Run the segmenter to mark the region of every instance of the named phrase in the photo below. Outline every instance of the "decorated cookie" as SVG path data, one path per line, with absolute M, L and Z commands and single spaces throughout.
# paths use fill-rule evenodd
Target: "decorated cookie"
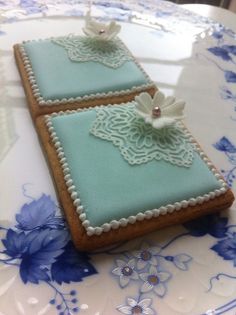
M 224 181 L 182 122 L 184 106 L 184 101 L 176 101 L 174 97 L 166 97 L 160 92 L 156 92 L 153 99 L 148 93 L 141 93 L 134 101 L 112 106 L 100 106 L 51 114 L 37 118 L 36 124 L 50 164 L 60 199 L 71 230 L 72 237 L 78 249 L 91 250 L 117 242 L 130 239 L 169 225 L 179 223 L 216 211 L 229 207 L 233 201 L 234 197 Z
M 117 103 L 132 100 L 135 95 L 143 91 L 147 91 L 152 94 L 155 92 L 155 86 L 124 44 L 117 36 L 120 29 L 119 25 L 112 21 L 108 25 L 94 21 L 88 15 L 84 29 L 85 36 L 79 36 L 71 35 L 41 40 L 28 41 L 14 46 L 16 60 L 22 79 L 30 108 L 33 118 L 41 114 L 49 113 L 62 110 L 112 103 Z

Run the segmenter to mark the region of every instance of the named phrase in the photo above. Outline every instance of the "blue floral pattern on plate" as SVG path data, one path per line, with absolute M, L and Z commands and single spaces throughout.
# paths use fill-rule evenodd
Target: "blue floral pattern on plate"
M 25 188 L 23 187 L 24 195 L 32 200 L 22 206 L 19 212 L 15 216 L 17 222 L 13 228 L 6 228 L 0 225 L 0 229 L 5 231 L 5 238 L 1 239 L 4 249 L 1 253 L 5 256 L 0 262 L 18 268 L 21 279 L 24 284 L 31 283 L 38 285 L 43 282 L 53 289 L 54 295 L 48 303 L 55 306 L 60 315 L 70 315 L 79 312 L 77 291 L 62 292 L 59 288 L 63 283 L 68 284 L 72 282 L 82 282 L 84 278 L 97 274 L 96 268 L 92 265 L 90 256 L 100 254 L 114 255 L 120 257 L 115 259 L 115 266 L 110 273 L 118 279 L 119 286 L 123 289 L 128 287 L 131 282 L 137 282 L 138 292 L 138 301 L 131 297 L 127 297 L 127 305 L 117 306 L 117 310 L 124 314 L 156 314 L 156 311 L 151 307 L 152 303 L 152 298 L 143 297 L 143 295 L 155 295 L 161 299 L 167 294 L 168 284 L 172 277 L 172 273 L 168 269 L 168 264 L 172 264 L 181 271 L 188 271 L 192 257 L 185 253 L 181 253 L 174 255 L 163 254 L 167 247 L 179 238 L 186 235 L 186 233 L 179 235 L 163 246 L 152 246 L 143 240 L 139 249 L 117 252 L 124 244 L 119 245 L 103 251 L 88 254 L 76 250 L 69 236 L 65 221 L 61 215 L 58 215 L 57 206 L 50 196 L 43 193 L 39 199 L 34 199 L 26 194 Z
M 234 267 L 236 267 L 236 225 L 232 225 L 228 224 L 228 217 L 223 216 L 216 214 L 212 215 L 209 215 L 190 222 L 184 224 L 185 227 L 193 237 L 202 237 L 208 234 L 217 240 L 214 244 L 210 249 L 215 252 L 218 256 L 227 261 L 231 261 Z M 229 274 L 221 272 L 214 276 L 209 279 L 209 287 L 207 291 L 208 293 L 212 290 L 215 281 L 219 281 L 223 277 L 236 280 L 236 275 Z M 213 312 L 213 314 L 223 314 L 231 310 L 235 309 L 236 305 L 236 300 L 233 300 L 228 303 L 220 307 Z
M 226 137 L 222 137 L 218 142 L 214 144 L 214 147 L 218 150 L 224 152 L 231 166 L 229 170 L 226 170 L 222 169 L 221 171 L 227 183 L 231 188 L 236 178 L 236 146 L 230 142 L 230 140 Z
M 12 228 L 7 229 L 2 226 L 1 229 L 6 231 L 5 238 L 1 240 L 4 247 L 2 253 L 6 257 L 0 260 L 1 263 L 19 268 L 19 273 L 22 281 L 26 284 L 28 283 L 39 284 L 43 282 L 49 285 L 54 291 L 54 296 L 49 302 L 55 306 L 60 315 L 67 315 L 79 312 L 77 305 L 77 290 L 72 290 L 68 293 L 61 292 L 55 284 L 62 285 L 62 283 L 78 282 L 82 281 L 88 276 L 95 275 L 97 271 L 90 261 L 90 257 L 84 252 L 80 252 L 75 249 L 70 239 L 64 218 L 57 214 L 57 207 L 55 203 L 48 195 L 43 194 L 40 198 L 25 204 L 21 207 L 20 213 L 16 215 L 17 224 Z
M 174 255 L 163 254 L 168 246 L 169 246 L 178 239 L 186 235 L 186 232 L 175 237 L 163 246 L 157 245 L 153 246 L 145 241 L 142 242 L 139 249 L 117 252 L 109 252 L 109 254 L 118 255 L 120 257 L 115 259 L 115 265 L 111 272 L 117 279 L 121 289 L 126 289 L 131 284 L 135 283 L 138 290 L 138 299 L 136 300 L 132 297 L 127 298 L 127 303 L 117 307 L 117 310 L 124 314 L 156 314 L 155 310 L 148 307 L 152 305 L 152 300 L 151 296 L 159 298 L 163 298 L 168 292 L 168 284 L 173 275 L 168 269 L 168 264 L 172 264 L 176 268 L 182 271 L 186 271 L 189 270 L 189 265 L 193 257 L 185 253 L 181 253 Z

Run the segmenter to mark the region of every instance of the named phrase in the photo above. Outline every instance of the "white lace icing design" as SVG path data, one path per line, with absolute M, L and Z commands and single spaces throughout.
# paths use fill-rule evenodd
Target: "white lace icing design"
M 190 167 L 193 161 L 194 153 L 194 148 L 186 134 L 181 127 L 181 123 L 177 123 L 160 129 L 154 129 L 150 124 L 146 124 L 143 119 L 138 117 L 135 112 L 134 106 L 135 102 L 128 106 L 114 106 L 111 108 L 104 107 L 97 110 L 97 114 L 96 119 L 93 124 L 90 131 L 93 135 L 99 138 L 110 141 L 116 146 L 118 147 L 123 157 L 130 165 L 147 163 L 152 160 L 163 160 L 177 166 Z
M 80 62 L 93 61 L 98 62 L 108 67 L 117 68 L 124 64 L 125 62 L 133 59 L 129 52 L 119 39 L 105 40 L 98 39 L 89 37 L 79 36 L 69 36 L 56 38 L 51 41 L 65 48 L 67 52 L 69 59 L 73 61 Z

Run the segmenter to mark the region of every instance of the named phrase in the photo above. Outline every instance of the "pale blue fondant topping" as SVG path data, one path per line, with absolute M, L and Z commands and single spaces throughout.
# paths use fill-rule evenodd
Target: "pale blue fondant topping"
M 111 92 L 129 89 L 138 86 L 149 83 L 147 78 L 134 61 L 126 61 L 123 65 L 116 69 L 110 68 L 100 63 L 91 61 L 87 62 L 73 62 L 68 58 L 66 50 L 62 47 L 53 43 L 49 40 L 45 40 L 41 41 L 34 41 L 25 43 L 24 48 L 30 60 L 34 74 L 41 96 L 46 100 L 52 100 L 82 96 L 90 94 Z
M 126 218 L 132 215 L 180 201 L 200 196 L 220 188 L 220 184 L 212 173 L 195 151 L 193 163 L 190 168 L 178 167 L 164 161 L 153 161 L 139 165 L 131 165 L 127 163 L 121 155 L 118 148 L 110 142 L 98 138 L 90 134 L 89 130 L 96 117 L 96 110 L 83 111 L 83 112 L 66 115 L 60 115 L 52 118 L 52 123 L 64 151 L 70 170 L 71 176 L 88 219 L 92 226 L 99 226 L 114 219 L 118 220 L 124 217 Z

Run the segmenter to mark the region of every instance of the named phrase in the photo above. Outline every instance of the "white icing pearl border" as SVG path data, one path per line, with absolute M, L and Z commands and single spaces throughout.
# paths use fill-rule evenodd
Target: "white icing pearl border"
M 141 221 L 169 213 L 180 210 L 189 206 L 194 206 L 198 204 L 201 204 L 207 201 L 223 194 L 228 190 L 228 186 L 216 169 L 202 150 L 188 130 L 183 126 L 190 141 L 205 163 L 221 185 L 221 188 L 198 197 L 180 201 L 173 204 L 168 204 L 157 209 L 148 210 L 144 212 L 139 212 L 137 215 L 126 218 L 122 218 L 119 220 L 113 220 L 109 223 L 105 223 L 100 226 L 92 227 L 87 217 L 75 186 L 71 177 L 70 170 L 61 144 L 53 126 L 51 119 L 57 116 L 68 115 L 83 111 L 87 111 L 93 109 L 104 107 L 102 104 L 101 106 L 91 107 L 83 109 L 61 111 L 57 113 L 53 113 L 49 115 L 45 115 L 45 122 L 51 138 L 56 150 L 64 175 L 65 182 L 69 193 L 70 194 L 77 213 L 85 229 L 88 236 L 99 235 L 104 232 L 108 232 L 112 229 L 116 229 L 127 226 L 129 224 L 133 224 L 137 221 Z M 106 105 L 110 107 L 115 105 Z M 125 105 L 125 103 L 118 105 Z
M 132 57 L 133 61 L 141 71 L 148 82 L 149 83 L 138 86 L 133 86 L 132 88 L 124 90 L 104 92 L 75 97 L 66 98 L 51 100 L 45 100 L 40 93 L 40 90 L 37 84 L 36 78 L 31 64 L 30 59 L 24 47 L 24 43 L 31 42 L 38 42 L 46 40 L 50 40 L 54 39 L 53 37 L 51 38 L 25 41 L 21 44 L 19 44 L 19 49 L 22 59 L 33 94 L 40 107 L 41 106 L 49 106 L 63 104 L 70 104 L 76 102 L 86 101 L 90 100 L 113 97 L 122 96 L 135 92 L 141 92 L 149 88 L 156 88 L 156 86 L 144 70 L 122 41 L 118 39 L 120 43 L 124 48 L 130 55 Z

